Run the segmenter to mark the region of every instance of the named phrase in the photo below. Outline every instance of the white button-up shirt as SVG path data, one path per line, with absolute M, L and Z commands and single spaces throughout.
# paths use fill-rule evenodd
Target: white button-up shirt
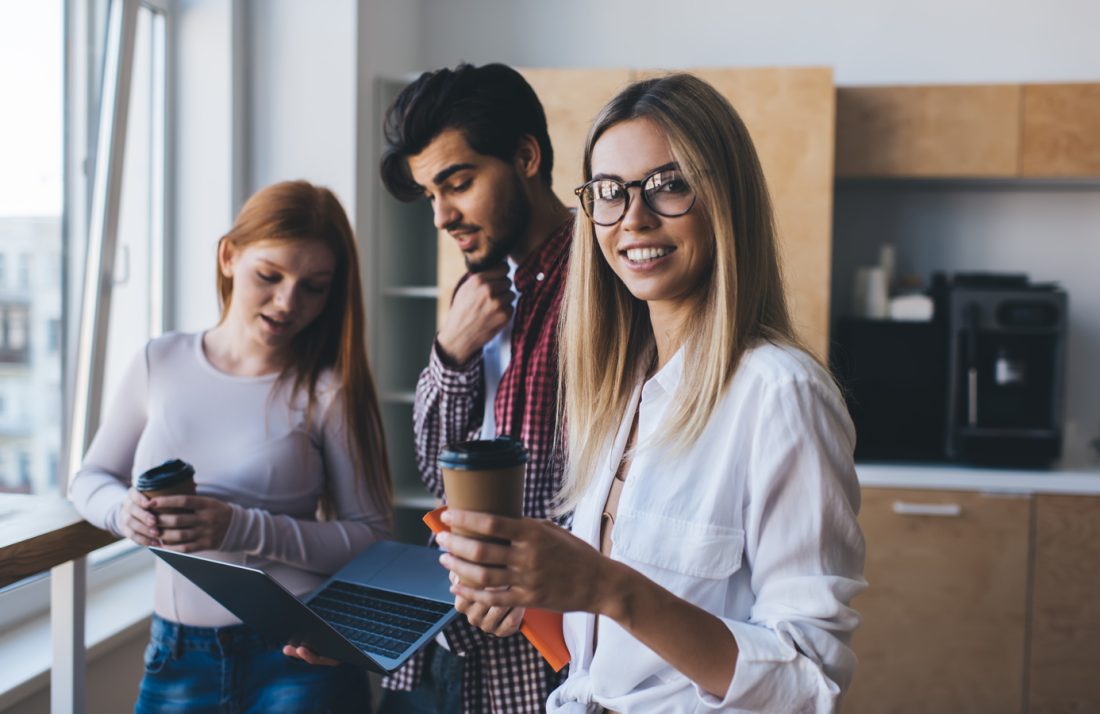
M 848 602 L 867 585 L 863 579 L 864 542 L 857 521 L 859 488 L 853 463 L 854 430 L 843 401 L 830 377 L 811 357 L 795 349 L 764 343 L 747 352 L 700 438 L 682 453 L 666 447 L 650 449 L 675 399 L 684 365 L 683 350 L 635 392 L 616 438 L 574 514 L 573 533 L 598 548 L 600 516 L 640 398 L 637 449 L 624 486 L 613 531 L 611 555 L 682 598 L 721 618 L 740 648 L 729 690 L 717 696 L 705 692 L 612 620 L 600 619 L 598 648 L 593 652 L 593 614 L 566 613 L 563 630 L 572 658 L 568 680 L 549 696 L 548 712 L 596 712 L 600 706 L 619 712 L 701 712 L 715 710 L 783 713 L 835 711 L 856 665 L 847 641 L 860 619 Z

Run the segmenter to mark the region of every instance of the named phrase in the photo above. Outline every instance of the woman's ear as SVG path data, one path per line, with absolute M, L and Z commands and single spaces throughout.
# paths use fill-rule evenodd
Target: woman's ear
M 515 155 L 514 163 L 518 171 L 526 178 L 533 178 L 538 175 L 541 167 L 541 148 L 538 142 L 533 136 L 528 134 L 521 137 Z
M 222 275 L 226 278 L 232 278 L 234 269 L 238 254 L 230 242 L 223 237 L 219 242 L 218 247 L 218 265 Z

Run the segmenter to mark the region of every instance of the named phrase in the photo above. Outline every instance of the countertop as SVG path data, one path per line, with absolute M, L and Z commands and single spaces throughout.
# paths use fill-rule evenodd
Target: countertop
M 1055 468 L 1047 470 L 1017 470 L 975 467 L 956 464 L 928 464 L 860 462 L 855 465 L 861 486 L 890 488 L 952 490 L 1030 494 L 1035 493 L 1068 494 L 1100 496 L 1100 465 L 1076 468 Z

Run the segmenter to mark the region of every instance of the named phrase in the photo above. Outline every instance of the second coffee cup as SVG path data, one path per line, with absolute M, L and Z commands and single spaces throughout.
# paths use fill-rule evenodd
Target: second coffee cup
M 438 459 L 442 474 L 448 506 L 456 509 L 483 512 L 495 515 L 518 518 L 523 516 L 523 507 L 525 471 L 528 454 L 521 442 L 508 436 L 491 440 L 476 440 L 450 443 L 444 448 Z M 454 532 L 464 536 L 479 537 L 455 527 Z

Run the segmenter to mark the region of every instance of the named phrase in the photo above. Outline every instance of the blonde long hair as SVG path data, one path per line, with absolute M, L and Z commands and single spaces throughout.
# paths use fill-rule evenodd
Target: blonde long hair
M 333 251 L 336 268 L 323 312 L 295 336 L 289 348 L 290 358 L 279 376 L 279 382 L 292 382 L 292 394 L 307 394 L 307 424 L 315 414 L 317 382 L 323 372 L 331 367 L 344 399 L 344 425 L 353 461 L 372 499 L 388 513 L 392 512 L 393 490 L 378 398 L 367 355 L 363 301 L 358 255 L 352 229 L 342 205 L 331 191 L 304 181 L 285 181 L 263 188 L 247 200 L 230 231 L 219 240 L 219 255 L 224 242 L 239 250 L 252 243 L 268 240 L 318 242 Z M 217 268 L 217 289 L 221 311 L 220 323 L 228 316 L 233 294 L 233 278 Z M 320 510 L 326 515 L 332 514 L 331 493 L 327 486 Z
M 697 308 L 679 337 L 690 369 L 684 371 L 675 406 L 662 429 L 667 436 L 660 445 L 683 449 L 700 437 L 746 349 L 757 339 L 797 345 L 783 291 L 771 202 L 759 160 L 746 127 L 732 106 L 708 83 L 685 73 L 636 82 L 620 92 L 598 114 L 586 140 L 583 168 L 585 181 L 591 179 L 592 148 L 607 129 L 622 122 L 642 118 L 652 121 L 666 137 L 674 157 L 698 197 L 693 210 L 705 210 L 714 243 L 713 265 L 699 287 Z M 600 252 L 592 222 L 578 211 L 559 339 L 561 373 L 560 398 L 568 431 L 568 459 L 558 509 L 571 509 L 586 491 L 601 455 L 606 451 L 626 411 L 635 380 L 652 357 L 655 345 L 646 304 L 634 297 L 612 271 Z

